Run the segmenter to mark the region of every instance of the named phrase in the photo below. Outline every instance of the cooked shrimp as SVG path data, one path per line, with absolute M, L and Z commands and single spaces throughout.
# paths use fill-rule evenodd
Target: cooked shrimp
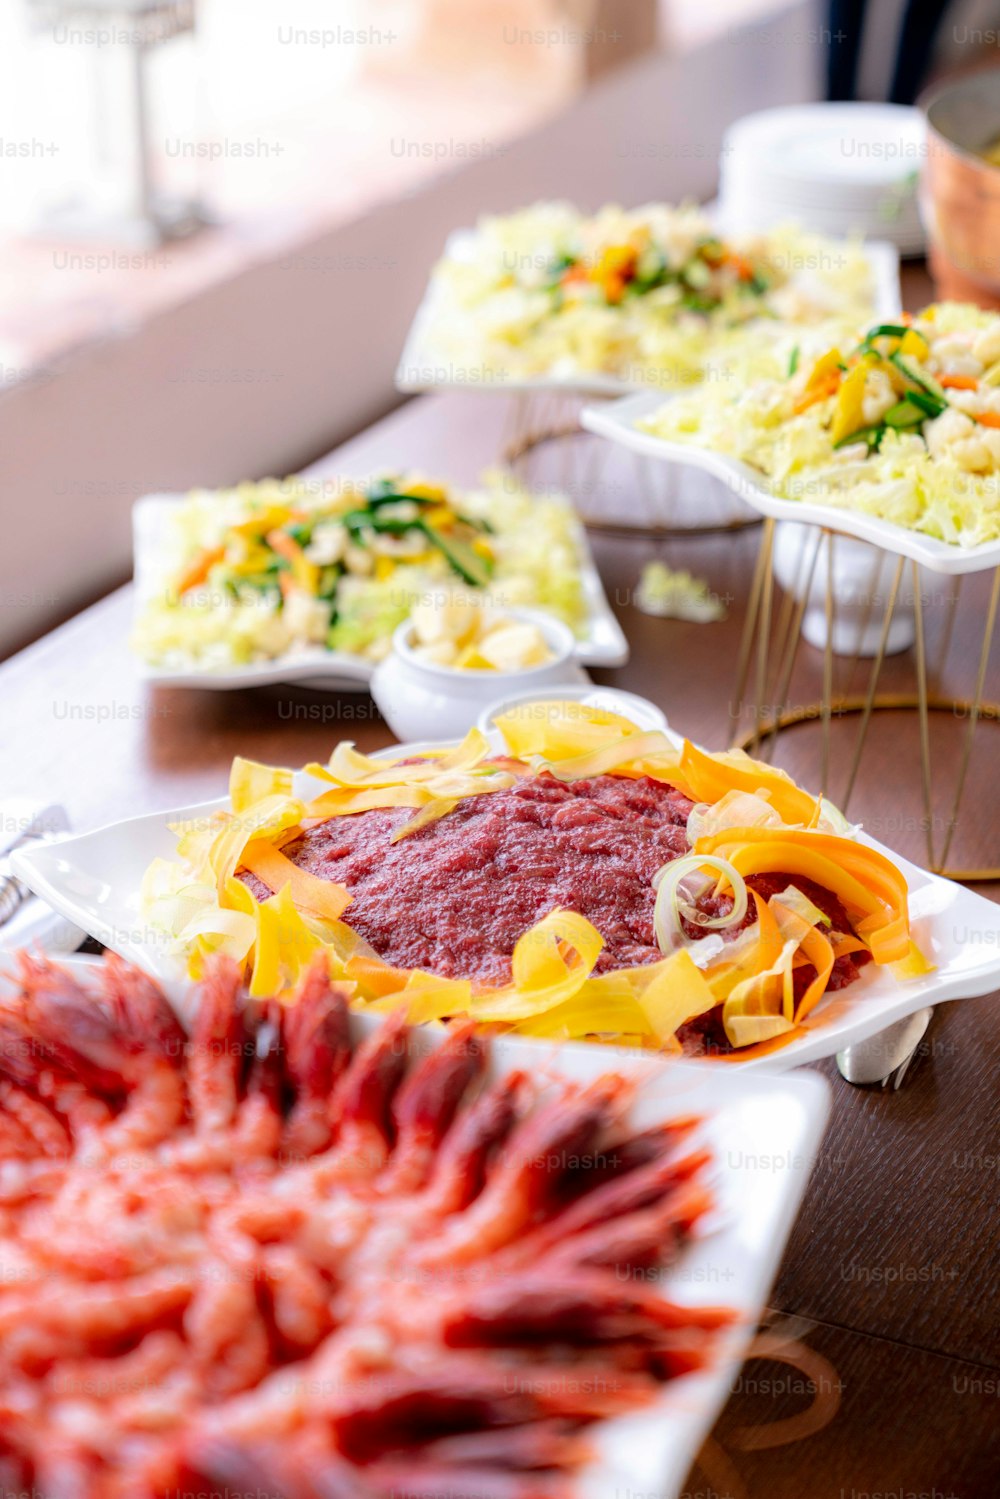
M 351 1050 L 345 990 L 331 984 L 327 961 L 321 954 L 308 970 L 296 1004 L 282 1011 L 286 1078 L 294 1096 L 284 1127 L 281 1145 L 282 1158 L 286 1160 L 305 1159 L 326 1148 L 332 1137 L 330 1101 L 334 1087 L 348 1065 Z
M 238 1008 L 241 977 L 235 964 L 224 961 L 213 966 L 202 985 L 187 1067 L 187 1081 L 189 1104 L 197 1133 L 211 1134 L 220 1131 L 233 1124 L 238 1100 L 238 1083 L 245 1054 L 246 1043 Z
M 444 1042 L 427 1056 L 410 1074 L 397 1093 L 391 1110 L 398 1135 L 390 1166 L 379 1184 L 380 1190 L 387 1192 L 410 1192 L 423 1185 L 442 1140 L 450 1127 L 467 1091 L 482 1074 L 486 1064 L 486 1046 L 475 1034 L 474 1022 L 464 1022 L 452 1026 Z
M 419 1254 L 419 1259 L 428 1265 L 486 1255 L 517 1237 L 545 1202 L 553 1203 L 566 1174 L 595 1152 L 595 1147 L 627 1105 L 631 1090 L 622 1078 L 608 1075 L 568 1099 L 564 1094 L 523 1123 L 507 1142 L 501 1164 L 474 1205 Z
M 291 1499 L 388 1499 L 398 1488 L 443 1499 L 564 1499 L 561 1480 L 586 1460 L 588 1424 L 648 1403 L 663 1380 L 705 1361 L 723 1313 L 669 1306 L 657 1289 L 620 1275 L 621 1266 L 656 1266 L 675 1252 L 709 1206 L 701 1178 L 707 1157 L 690 1145 L 687 1121 L 629 1135 L 623 1122 L 633 1089 L 614 1075 L 578 1089 L 511 1074 L 484 1084 L 489 1049 L 467 1023 L 452 1028 L 435 1048 L 414 1047 L 402 1017 L 391 1018 L 352 1053 L 346 998 L 319 963 L 307 974 L 297 1008 L 250 1002 L 231 963 L 209 967 L 191 1042 L 184 1039 L 157 987 L 115 960 L 92 993 L 51 963 L 24 959 L 19 1005 L 0 1006 L 0 1483 L 56 1499 L 162 1499 L 162 1494 L 263 1488 Z

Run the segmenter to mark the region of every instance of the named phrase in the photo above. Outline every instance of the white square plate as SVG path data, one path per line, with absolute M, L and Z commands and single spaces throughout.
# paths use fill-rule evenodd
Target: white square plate
M 867 964 L 854 984 L 825 998 L 807 1022 L 807 1032 L 774 1053 L 742 1062 L 703 1063 L 731 1072 L 754 1070 L 779 1072 L 832 1055 L 928 1005 L 987 994 L 1000 987 L 1000 907 L 960 885 L 922 869 L 862 834 L 862 841 L 888 855 L 904 873 L 909 887 L 909 908 L 914 939 L 935 969 L 922 977 L 899 981 L 889 972 Z M 150 927 L 140 908 L 140 886 L 145 869 L 155 857 L 175 858 L 175 840 L 167 824 L 207 816 L 229 805 L 226 797 L 196 805 L 119 822 L 85 834 L 16 851 L 12 856 L 13 871 L 36 893 L 95 938 L 165 982 L 175 984 L 183 979 L 184 966 L 164 934 Z M 301 795 L 315 794 L 317 783 L 304 779 Z M 419 753 L 427 745 L 408 745 L 391 749 Z
M 494 394 L 499 390 L 511 393 L 544 392 L 608 397 L 622 395 L 637 388 L 619 377 L 592 372 L 561 376 L 549 375 L 511 378 L 499 367 L 488 380 L 474 360 L 467 366 L 443 362 L 440 353 L 435 353 L 434 327 L 444 314 L 444 297 L 435 279 L 431 279 L 411 325 L 396 371 L 396 388 L 405 393 L 439 390 L 484 391 Z M 872 271 L 874 317 L 885 319 L 900 312 L 899 258 L 895 245 L 874 239 L 863 246 Z M 476 232 L 467 228 L 454 231 L 447 239 L 443 255 L 459 261 L 470 261 L 475 254 Z
M 362 656 L 315 646 L 294 650 L 276 658 L 218 670 L 193 665 L 184 669 L 152 666 L 137 658 L 139 678 L 154 685 L 228 690 L 292 682 L 322 690 L 367 690 L 376 663 Z M 583 632 L 577 639 L 576 660 L 579 666 L 617 667 L 628 661 L 629 644 L 608 602 L 583 526 L 574 519 L 572 526 L 579 556 L 585 611 Z M 164 583 L 160 561 L 177 506 L 186 498 L 180 494 L 155 494 L 142 497 L 133 507 L 133 536 L 136 620 L 150 598 L 163 591 Z
M 828 527 L 917 562 L 938 573 L 955 576 L 1000 567 L 1000 541 L 986 542 L 966 549 L 862 512 L 806 500 L 790 500 L 774 495 L 767 486 L 766 476 L 741 460 L 690 444 L 671 441 L 640 429 L 635 423 L 648 417 L 674 397 L 647 390 L 604 405 L 583 408 L 580 421 L 586 429 L 642 455 L 678 466 L 701 470 L 717 478 L 758 513 L 771 518 Z
M 711 1181 L 716 1203 L 707 1232 L 692 1241 L 662 1279 L 664 1295 L 681 1304 L 728 1305 L 740 1319 L 718 1339 L 715 1361 L 705 1370 L 667 1383 L 654 1406 L 638 1414 L 597 1424 L 588 1431 L 595 1447 L 595 1461 L 578 1476 L 577 1488 L 590 1499 L 609 1499 L 614 1494 L 654 1494 L 660 1499 L 676 1496 L 705 1437 L 724 1404 L 760 1319 L 816 1155 L 829 1109 L 829 1090 L 824 1079 L 806 1074 L 778 1079 L 723 1075 L 711 1068 L 645 1059 L 643 1081 L 632 1116 L 639 1128 L 681 1115 L 702 1115 L 699 1135 L 714 1156 Z M 603 1048 L 578 1045 L 542 1048 L 514 1037 L 493 1042 L 493 1075 L 524 1069 L 584 1082 L 623 1064 Z M 93 960 L 69 959 L 65 964 L 84 985 L 94 980 Z M 383 1023 L 378 1017 L 354 1015 L 355 1038 Z M 440 1041 L 441 1029 L 424 1027 L 418 1044 L 429 1049 Z M 11 984 L 0 957 L 0 994 Z

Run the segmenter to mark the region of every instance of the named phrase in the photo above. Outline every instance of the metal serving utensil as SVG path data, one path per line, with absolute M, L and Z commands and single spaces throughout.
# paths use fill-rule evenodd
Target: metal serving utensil
M 924 1007 L 876 1034 L 837 1053 L 836 1062 L 841 1075 L 851 1084 L 863 1086 L 881 1083 L 882 1089 L 892 1086 L 895 1091 L 900 1088 L 910 1064 L 926 1032 L 933 1014 L 933 1007 Z
M 70 828 L 67 816 L 62 806 L 33 804 L 25 801 L 13 801 L 0 805 L 0 927 L 4 926 L 15 916 L 22 904 L 33 897 L 32 892 L 10 869 L 10 854 L 19 848 L 36 841 L 47 841 Z

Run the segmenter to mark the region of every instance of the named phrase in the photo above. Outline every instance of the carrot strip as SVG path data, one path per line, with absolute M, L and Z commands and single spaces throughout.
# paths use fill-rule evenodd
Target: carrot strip
M 782 820 L 789 824 L 800 823 L 808 825 L 817 816 L 817 801 L 781 771 L 747 756 L 726 755 L 716 756 L 700 749 L 688 740 L 684 740 L 680 762 L 679 788 L 693 795 L 693 800 L 716 803 L 731 789 L 754 793 L 766 791 L 770 802 Z
M 836 375 L 832 375 L 811 389 L 807 389 L 796 401 L 792 409 L 795 414 L 800 414 L 813 405 L 834 395 L 839 389 L 843 373 L 837 370 Z
M 698 840 L 695 851 L 723 856 L 743 875 L 772 872 L 802 874 L 839 896 L 847 906 L 863 913 L 863 919 L 855 924 L 858 935 L 867 941 L 875 962 L 882 965 L 906 957 L 909 949 L 908 892 L 904 876 L 883 854 L 842 837 L 792 829 L 745 828 L 728 830 Z
M 755 273 L 752 265 L 746 257 L 733 250 L 729 250 L 725 257 L 725 262 L 733 266 L 737 273 L 739 279 L 747 282 L 753 280 Z
M 757 1057 L 766 1056 L 786 1046 L 801 1036 L 805 1028 L 796 1024 L 792 1029 L 768 1040 L 734 1050 L 728 1053 L 709 1054 L 710 1059 L 729 1063 L 745 1061 Z
M 979 380 L 975 377 L 957 374 L 946 374 L 939 377 L 938 383 L 943 387 L 959 390 L 973 391 L 978 389 Z
M 344 885 L 322 879 L 298 867 L 270 842 L 265 839 L 255 839 L 248 844 L 241 856 L 241 864 L 276 892 L 289 884 L 294 902 L 313 914 L 332 921 L 337 921 L 351 900 L 350 894 Z
M 225 557 L 225 546 L 204 549 L 191 563 L 178 579 L 175 587 L 178 595 L 182 595 L 205 581 L 212 567 Z

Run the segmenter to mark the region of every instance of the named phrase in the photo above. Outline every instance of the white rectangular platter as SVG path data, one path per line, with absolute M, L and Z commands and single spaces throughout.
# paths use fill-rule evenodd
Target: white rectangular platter
M 203 667 L 158 667 L 137 661 L 140 678 L 154 685 L 229 690 L 293 682 L 322 690 L 366 691 L 376 663 L 360 655 L 330 651 L 317 645 L 267 660 L 216 670 Z M 627 662 L 629 651 L 627 640 L 608 602 L 583 526 L 574 520 L 573 526 L 581 568 L 581 577 L 586 613 L 582 632 L 578 638 L 576 657 L 579 666 L 615 667 Z M 175 510 L 185 497 L 179 494 L 156 494 L 143 497 L 133 507 L 133 535 L 136 618 L 150 598 L 164 587 L 160 559 Z
M 652 458 L 680 469 L 699 470 L 721 481 L 750 507 L 765 517 L 822 526 L 876 545 L 888 552 L 911 559 L 937 573 L 954 576 L 1000 567 L 1000 540 L 964 548 L 862 512 L 806 500 L 791 500 L 775 495 L 768 489 L 766 476 L 740 460 L 692 444 L 673 442 L 641 429 L 635 423 L 650 416 L 672 398 L 660 392 L 643 391 L 603 405 L 585 407 L 580 416 L 581 424 L 588 430 L 648 458 Z
M 674 1499 L 731 1388 L 764 1309 L 821 1140 L 829 1108 L 829 1090 L 824 1080 L 814 1076 L 768 1078 L 722 1075 L 711 1068 L 647 1060 L 632 1119 L 641 1128 L 675 1116 L 702 1116 L 699 1137 L 712 1151 L 715 1206 L 707 1233 L 691 1241 L 661 1281 L 664 1295 L 681 1304 L 723 1305 L 732 1308 L 738 1319 L 720 1338 L 714 1361 L 707 1369 L 666 1383 L 654 1406 L 638 1414 L 600 1423 L 589 1429 L 596 1457 L 577 1479 L 577 1490 L 588 1499 L 609 1499 L 612 1494 L 655 1494 L 658 1499 Z M 510 1037 L 495 1041 L 491 1055 L 494 1076 L 529 1067 L 534 1075 L 585 1082 L 620 1064 L 602 1048 L 575 1045 L 540 1048 Z M 94 981 L 93 960 L 69 959 L 65 964 L 83 985 Z M 383 1023 L 375 1017 L 353 1016 L 356 1039 Z M 441 1028 L 424 1028 L 417 1043 L 427 1050 L 440 1042 Z M 0 954 L 0 995 L 12 989 L 9 964 Z
M 512 394 L 543 393 L 608 397 L 625 394 L 636 387 L 616 376 L 584 372 L 572 375 L 512 378 L 500 368 L 488 372 L 471 360 L 467 366 L 444 360 L 435 350 L 433 331 L 442 314 L 443 300 L 436 282 L 431 279 L 409 330 L 396 371 L 396 389 L 411 394 L 432 390 L 485 391 L 494 394 L 501 390 Z M 900 311 L 899 257 L 895 246 L 885 241 L 869 241 L 864 248 L 872 273 L 874 316 L 889 318 Z M 475 254 L 476 232 L 467 228 L 454 231 L 447 239 L 444 254 L 459 261 L 470 261 Z
M 863 834 L 862 840 L 892 858 L 907 878 L 913 937 L 935 970 L 918 978 L 898 980 L 889 972 L 868 964 L 853 985 L 826 997 L 806 1023 L 806 1032 L 776 1052 L 738 1063 L 729 1061 L 700 1063 L 729 1073 L 756 1070 L 779 1072 L 832 1055 L 928 1005 L 988 994 L 1000 987 L 1000 907 L 959 884 L 923 870 Z M 184 966 L 165 934 L 151 927 L 141 911 L 139 892 L 143 874 L 154 857 L 174 858 L 176 842 L 168 824 L 207 817 L 229 805 L 225 798 L 123 821 L 57 842 L 25 847 L 12 856 L 13 871 L 36 893 L 95 938 L 166 983 L 182 981 Z M 607 1058 L 615 1049 L 596 1045 L 593 1049 Z M 300 794 L 310 795 L 308 778 L 301 778 Z M 403 746 L 410 753 L 419 753 L 426 745 Z

